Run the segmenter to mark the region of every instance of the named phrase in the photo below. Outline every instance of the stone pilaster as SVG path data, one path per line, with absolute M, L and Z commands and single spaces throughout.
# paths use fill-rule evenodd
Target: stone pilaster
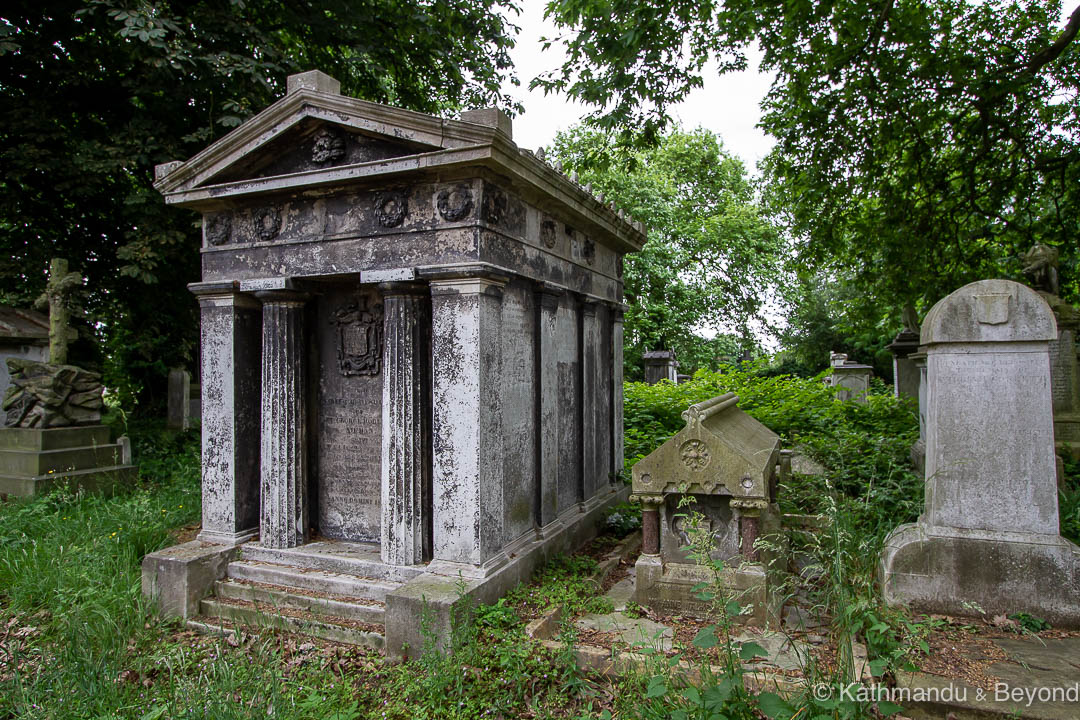
M 613 457 L 612 462 L 613 472 L 617 475 L 622 475 L 625 460 L 624 451 L 624 393 L 623 389 L 624 377 L 623 365 L 624 361 L 624 330 L 623 326 L 624 314 L 623 304 L 617 304 L 612 311 L 612 353 L 613 371 L 611 413 L 612 440 L 611 445 Z
M 738 515 L 741 554 L 746 561 L 757 562 L 760 558 L 760 553 L 754 546 L 761 533 L 761 514 L 767 507 L 767 501 L 753 499 L 733 499 L 730 506 L 737 511 Z
M 581 358 L 580 369 L 581 373 L 582 421 L 581 428 L 583 436 L 582 441 L 582 500 L 590 500 L 595 494 L 602 481 L 598 471 L 596 433 L 602 429 L 597 423 L 597 364 L 598 339 L 596 303 L 583 297 L 580 307 L 581 319 Z
M 541 529 L 554 521 L 558 513 L 559 461 L 559 385 L 558 362 L 558 309 L 563 290 L 547 284 L 537 287 L 536 302 L 538 316 L 536 345 L 537 349 L 536 390 L 538 452 L 536 523 Z
M 427 285 L 418 283 L 387 283 L 379 286 L 384 296 L 384 350 L 382 400 L 381 554 L 384 562 L 396 565 L 418 564 L 430 558 L 432 549 L 430 399 L 429 342 L 430 292 Z
M 259 520 L 260 366 L 260 305 L 254 298 L 234 291 L 231 283 L 198 283 L 189 287 L 199 300 L 201 317 L 202 530 L 198 538 L 205 542 L 236 544 L 253 537 L 258 530 Z
M 432 475 L 434 517 L 433 530 L 433 556 L 436 561 L 480 566 L 497 556 L 503 545 L 503 449 L 500 385 L 502 359 L 501 314 L 502 289 L 507 278 L 490 275 L 469 276 L 460 271 L 446 276 L 431 275 L 433 364 L 433 452 Z
M 305 362 L 307 354 L 304 333 L 304 311 L 306 296 L 290 290 L 258 291 L 255 296 L 262 301 L 263 322 L 262 337 L 262 380 L 260 468 L 262 508 L 260 531 L 262 545 L 275 548 L 295 547 L 305 542 L 307 530 L 305 400 Z

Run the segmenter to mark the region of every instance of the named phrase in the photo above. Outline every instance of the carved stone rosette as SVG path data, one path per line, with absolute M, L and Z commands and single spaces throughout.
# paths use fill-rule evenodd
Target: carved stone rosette
M 474 202 L 471 188 L 465 184 L 461 184 L 454 187 L 441 190 L 437 197 L 437 207 L 440 214 L 445 220 L 452 222 L 461 220 L 469 216 L 474 206 Z
M 408 211 L 407 193 L 402 190 L 393 190 L 376 193 L 373 200 L 373 208 L 375 216 L 381 226 L 389 228 L 398 227 L 403 223 Z

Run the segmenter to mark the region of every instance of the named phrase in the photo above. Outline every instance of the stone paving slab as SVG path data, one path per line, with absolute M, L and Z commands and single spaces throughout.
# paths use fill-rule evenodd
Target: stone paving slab
M 921 673 L 900 675 L 897 679 L 897 686 L 912 693 L 910 701 L 897 700 L 905 709 L 905 715 L 917 720 L 950 716 L 958 720 L 969 720 L 989 718 L 1023 718 L 1027 720 L 1075 720 L 1080 717 L 1080 638 L 1058 638 L 1018 637 L 1014 638 L 996 638 L 992 642 L 1006 653 L 1008 659 L 990 664 L 985 673 L 996 680 L 992 688 L 980 688 L 958 679 Z M 985 657 L 976 647 L 968 656 Z
M 671 650 L 675 632 L 669 627 L 645 618 L 631 618 L 620 612 L 615 612 L 610 614 L 587 614 L 577 620 L 575 624 L 581 629 L 602 632 L 613 632 L 621 640 L 632 645 L 644 643 L 661 651 Z

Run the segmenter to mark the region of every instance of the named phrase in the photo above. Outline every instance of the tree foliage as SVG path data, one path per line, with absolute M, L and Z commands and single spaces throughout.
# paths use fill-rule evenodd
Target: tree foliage
M 556 136 L 554 152 L 568 169 L 579 172 L 580 179 L 650 228 L 644 250 L 626 257 L 624 274 L 625 298 L 629 307 L 625 319 L 625 348 L 627 368 L 640 368 L 642 351 L 653 349 L 675 349 L 685 370 L 712 366 L 717 355 L 735 354 L 738 345 L 730 335 L 720 335 L 708 342 L 695 332 L 731 333 L 748 339 L 752 321 L 761 318 L 768 291 L 775 283 L 780 259 L 780 243 L 775 229 L 762 215 L 742 162 L 725 151 L 719 138 L 705 130 L 684 131 L 678 129 L 661 136 L 657 145 L 629 152 L 620 149 L 608 133 L 578 128 Z
M 282 94 L 287 74 L 318 68 L 340 79 L 344 93 L 426 112 L 445 113 L 462 106 L 512 105 L 498 88 L 509 71 L 513 29 L 497 10 L 516 7 L 506 0 L 432 2 L 378 0 L 301 3 L 266 0 L 203 0 L 194 2 L 127 0 L 65 0 L 43 4 L 11 0 L 0 9 L 0 288 L 1 300 L 25 305 L 43 290 L 49 257 L 62 256 L 88 278 L 91 325 L 106 344 L 105 357 L 110 383 L 135 390 L 160 380 L 170 365 L 191 364 L 196 341 L 196 304 L 184 285 L 199 278 L 198 227 L 190 212 L 167 208 L 151 185 L 154 164 L 189 157 Z
M 769 204 L 800 244 L 796 265 L 806 280 L 823 271 L 860 289 L 853 304 L 873 303 L 897 309 L 910 302 L 923 308 L 965 282 L 990 276 L 1019 275 L 1018 253 L 1038 241 L 1060 248 L 1066 278 L 1076 267 L 1080 169 L 1080 56 L 1074 40 L 1080 25 L 1080 7 L 1061 24 L 1061 4 L 1053 0 L 888 0 L 773 3 L 760 0 L 698 1 L 554 0 L 547 11 L 567 32 L 568 58 L 562 68 L 536 82 L 598 106 L 592 122 L 648 138 L 667 123 L 667 109 L 701 83 L 701 71 L 709 57 L 719 60 L 721 72 L 744 68 L 746 49 L 756 43 L 763 53 L 762 69 L 775 75 L 760 125 L 778 141 L 764 166 L 770 183 Z M 1077 297 L 1075 278 L 1064 294 Z

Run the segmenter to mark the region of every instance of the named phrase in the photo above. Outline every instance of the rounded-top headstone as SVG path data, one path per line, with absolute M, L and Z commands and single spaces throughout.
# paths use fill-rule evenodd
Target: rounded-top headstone
M 1024 285 L 1008 280 L 995 279 L 973 282 L 955 291 L 935 304 L 926 316 L 921 329 L 921 344 L 988 342 L 1022 342 L 1049 341 L 1057 338 L 1057 327 L 1053 313 L 1047 303 L 1038 293 Z

